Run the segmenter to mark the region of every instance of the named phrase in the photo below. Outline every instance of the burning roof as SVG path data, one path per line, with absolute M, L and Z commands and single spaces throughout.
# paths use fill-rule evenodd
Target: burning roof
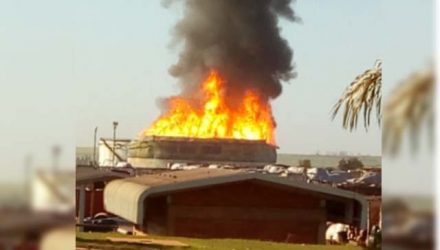
M 291 0 L 241 0 L 208 1 L 202 0 L 185 0 L 184 5 L 184 15 L 174 28 L 175 42 L 183 44 L 178 62 L 170 68 L 170 74 L 179 79 L 181 90 L 180 94 L 162 100 L 162 115 L 140 134 L 140 138 L 154 135 L 159 136 L 232 139 L 263 140 L 275 146 L 275 130 L 276 124 L 272 113 L 271 100 L 279 96 L 282 90 L 281 82 L 295 78 L 292 61 L 293 53 L 286 40 L 281 37 L 278 22 L 279 16 L 291 21 L 299 21 L 290 5 Z
M 221 78 L 217 72 L 212 71 L 207 78 L 202 84 L 201 88 L 195 94 L 200 95 L 200 101 L 197 105 L 190 100 L 180 96 L 173 97 L 169 99 L 169 107 L 167 111 L 155 121 L 152 125 L 142 133 L 143 136 L 156 135 L 163 136 L 184 137 L 207 138 L 226 138 L 256 140 L 263 140 L 271 144 L 275 144 L 274 133 L 275 123 L 273 119 L 271 106 L 258 92 L 251 90 L 246 91 L 241 100 L 232 105 L 229 101 L 225 91 L 225 80 Z

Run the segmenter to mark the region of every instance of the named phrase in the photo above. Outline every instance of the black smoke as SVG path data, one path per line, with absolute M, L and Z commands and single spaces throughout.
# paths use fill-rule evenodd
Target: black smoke
M 280 36 L 280 29 L 278 25 L 278 18 L 282 17 L 291 21 L 299 21 L 290 5 L 292 0 L 186 0 L 182 3 L 184 7 L 183 17 L 177 24 L 174 29 L 175 42 L 183 46 L 177 63 L 170 68 L 169 73 L 180 80 L 185 95 L 191 95 L 199 85 L 201 81 L 212 68 L 216 70 L 226 79 L 225 90 L 231 98 L 241 96 L 245 90 L 250 89 L 257 91 L 268 99 L 275 98 L 281 94 L 282 88 L 281 82 L 290 80 L 295 77 L 294 67 L 292 62 L 293 52 L 289 47 L 287 41 Z

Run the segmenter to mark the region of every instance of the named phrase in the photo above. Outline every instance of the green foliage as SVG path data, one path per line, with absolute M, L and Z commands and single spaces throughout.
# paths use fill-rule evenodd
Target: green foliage
M 354 157 L 347 158 L 349 159 L 344 158 L 340 160 L 338 165 L 338 169 L 346 171 L 347 170 L 352 170 L 359 169 L 363 167 L 363 164 L 358 158 Z

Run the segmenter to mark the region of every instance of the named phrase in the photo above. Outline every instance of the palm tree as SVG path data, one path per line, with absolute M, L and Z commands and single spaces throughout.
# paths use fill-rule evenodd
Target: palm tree
M 384 152 L 395 155 L 399 149 L 404 132 L 408 128 L 410 137 L 410 144 L 413 150 L 417 149 L 418 141 L 421 126 L 427 121 L 429 135 L 432 135 L 434 115 L 434 95 L 435 79 L 433 66 L 428 68 L 415 72 L 406 79 L 402 81 L 392 93 L 387 102 L 384 108 L 383 135 L 383 146 Z
M 382 61 L 377 59 L 374 67 L 357 76 L 353 82 L 346 89 L 343 94 L 334 106 L 332 112 L 332 119 L 334 120 L 341 107 L 345 107 L 343 115 L 342 124 L 344 129 L 350 129 L 350 132 L 357 127 L 359 113 L 363 107 L 364 128 L 368 129 L 370 122 L 370 117 L 373 106 L 376 106 L 377 119 L 380 126 L 381 116 L 381 95 L 382 73 Z
M 417 148 L 421 125 L 422 126 L 426 121 L 429 129 L 428 133 L 432 136 L 433 132 L 434 109 L 433 106 L 434 98 L 435 78 L 434 70 L 433 66 L 417 71 L 401 82 L 389 97 L 384 108 L 382 142 L 384 153 L 395 155 L 400 148 L 401 143 L 405 130 L 408 129 L 410 134 L 411 144 L 413 150 Z M 377 113 L 377 119 L 380 126 L 381 120 L 381 86 L 382 76 L 381 61 L 377 59 L 374 68 L 366 71 L 355 79 L 345 91 L 333 108 L 332 120 L 334 119 L 342 106 L 345 106 L 343 118 L 343 128 L 353 130 L 357 127 L 358 114 L 363 107 L 364 125 L 366 130 L 370 124 L 370 116 L 372 108 L 375 104 Z

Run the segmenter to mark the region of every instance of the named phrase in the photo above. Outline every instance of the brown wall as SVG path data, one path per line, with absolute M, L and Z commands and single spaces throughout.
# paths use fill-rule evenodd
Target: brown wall
M 371 231 L 372 226 L 381 224 L 380 223 L 381 205 L 381 199 L 379 198 L 371 198 L 369 201 L 369 205 L 368 220 L 369 228 Z
M 304 243 L 315 243 L 322 241 L 326 219 L 325 208 L 320 207 L 321 198 L 313 193 L 298 189 L 286 188 L 281 186 L 253 181 L 247 181 L 231 184 L 214 186 L 170 194 L 148 199 L 146 203 L 146 210 L 145 223 L 147 232 L 161 234 L 165 231 L 170 235 L 205 238 L 251 238 L 264 240 L 285 241 Z M 319 239 L 318 234 L 322 235 Z
M 86 192 L 85 199 L 85 217 L 89 217 L 101 212 L 105 212 L 103 201 L 103 190 L 95 190 L 93 195 L 92 196 L 92 191 L 86 189 L 85 194 Z M 80 192 L 77 188 L 76 193 L 76 216 L 79 216 L 79 194 Z

